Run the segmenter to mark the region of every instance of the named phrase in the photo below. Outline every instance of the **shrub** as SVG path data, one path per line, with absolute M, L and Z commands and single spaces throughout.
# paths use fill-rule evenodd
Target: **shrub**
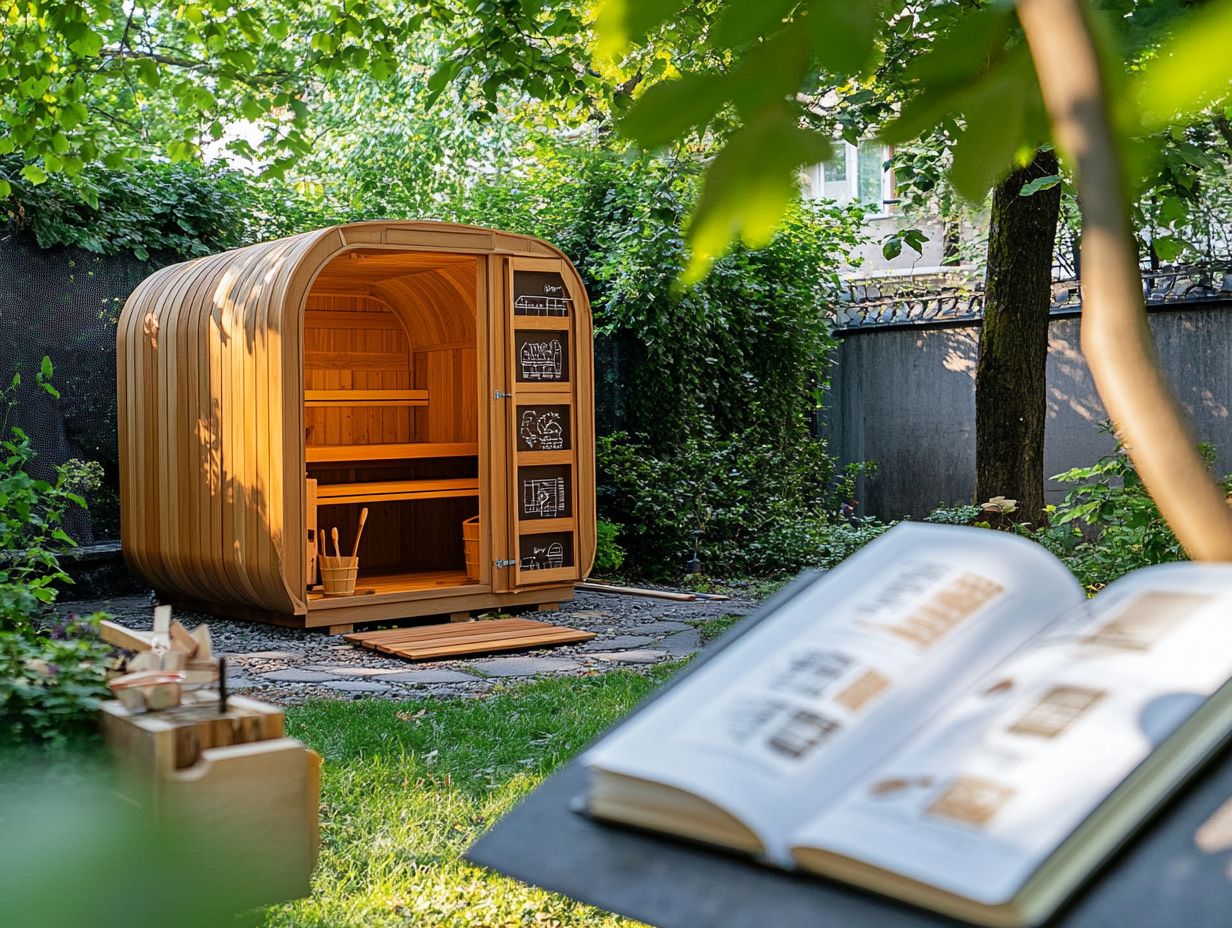
M 1050 525 L 1031 536 L 1063 559 L 1081 582 L 1092 593 L 1119 577 L 1141 567 L 1187 559 L 1186 554 L 1149 495 L 1119 440 L 1115 450 L 1088 467 L 1074 468 L 1052 479 L 1075 485 L 1059 505 L 1046 507 Z M 1199 445 L 1209 467 L 1213 468 L 1215 456 L 1210 445 Z M 1232 481 L 1227 476 L 1222 480 L 1226 493 L 1232 486 Z
M 106 695 L 106 659 L 111 649 L 97 637 L 97 621 L 102 615 L 56 623 L 50 607 L 55 603 L 57 585 L 72 582 L 59 563 L 58 554 L 75 544 L 62 527 L 64 514 L 70 507 L 86 505 L 76 491 L 98 481 L 97 467 L 74 461 L 58 467 L 54 483 L 33 478 L 28 471 L 35 454 L 28 438 L 20 429 L 8 427 L 8 419 L 21 378 L 18 372 L 0 395 L 5 414 L 0 429 L 0 535 L 0 736 L 62 743 L 89 728 L 100 699 Z M 51 382 L 53 367 L 46 357 L 35 375 L 36 385 L 54 397 L 59 396 Z
M 645 440 L 619 433 L 599 439 L 600 506 L 621 520 L 629 540 L 630 564 L 653 577 L 679 576 L 697 546 L 704 571 L 712 575 L 775 574 L 808 566 L 828 566 L 836 561 L 834 551 L 852 549 L 871 537 L 871 523 L 862 521 L 853 525 L 836 520 L 841 503 L 851 497 L 855 476 L 871 469 L 866 466 L 851 466 L 837 474 L 821 442 L 811 441 L 787 448 L 758 442 L 753 432 L 726 439 L 713 434 L 690 437 L 675 451 L 656 454 Z
M 77 737 L 91 735 L 94 724 L 93 714 L 108 695 L 106 679 L 112 649 L 97 636 L 97 623 L 104 614 L 98 613 L 86 618 L 71 617 L 41 634 L 33 635 L 0 630 L 0 735 L 13 740 L 33 740 L 62 745 Z
M 952 507 L 940 506 L 933 510 L 922 520 L 926 523 L 956 525 L 972 525 L 979 519 L 982 514 L 981 506 L 969 505 L 961 505 Z
M 619 570 L 625 560 L 626 552 L 617 542 L 622 526 L 613 522 L 600 518 L 597 523 L 597 541 L 594 570 L 602 574 L 614 573 Z

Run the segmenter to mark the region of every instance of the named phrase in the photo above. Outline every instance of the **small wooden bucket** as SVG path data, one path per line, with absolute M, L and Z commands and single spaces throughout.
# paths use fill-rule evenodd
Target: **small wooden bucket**
M 479 538 L 480 528 L 479 517 L 475 516 L 462 522 L 462 527 L 466 576 L 468 580 L 479 580 Z
M 319 561 L 323 591 L 325 595 L 349 595 L 354 593 L 358 569 L 358 557 L 320 556 Z

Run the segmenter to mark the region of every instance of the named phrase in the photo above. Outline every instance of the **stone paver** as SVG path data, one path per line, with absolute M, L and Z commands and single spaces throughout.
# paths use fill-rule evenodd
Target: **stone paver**
M 336 674 L 298 669 L 286 669 L 259 674 L 262 680 L 282 682 L 320 683 L 339 680 Z
M 269 651 L 262 651 L 231 654 L 227 656 L 242 660 L 296 660 L 301 659 L 305 656 L 303 652 L 295 651 L 282 651 L 273 650 Z
M 624 663 L 643 664 L 656 663 L 669 656 L 667 652 L 648 649 L 590 653 L 586 655 L 587 659 L 594 659 L 610 663 Z
M 388 686 L 368 681 L 347 680 L 341 681 L 325 682 L 323 685 L 333 690 L 356 693 L 384 693 L 390 691 Z
M 497 677 L 530 676 L 549 673 L 559 673 L 577 669 L 581 665 L 576 661 L 561 658 L 533 657 L 516 657 L 496 658 L 488 660 L 471 662 L 470 666 L 484 674 Z
M 340 699 L 434 697 L 482 695 L 507 682 L 539 676 L 575 676 L 624 668 L 636 671 L 690 655 L 702 646 L 695 625 L 728 616 L 747 614 L 755 605 L 748 600 L 681 602 L 582 592 L 555 613 L 528 616 L 553 624 L 596 632 L 599 637 L 581 645 L 415 663 L 359 647 L 317 630 L 303 630 L 234 620 L 177 609 L 176 616 L 190 628 L 203 621 L 209 623 L 216 653 L 227 656 L 229 689 L 278 704 L 295 704 L 311 698 Z M 122 623 L 141 630 L 151 626 L 153 600 L 149 594 L 60 603 L 61 611 L 85 614 L 103 610 Z
M 647 636 L 617 636 L 610 638 L 598 638 L 587 642 L 579 648 L 583 651 L 608 650 L 617 650 L 638 647 L 654 642 L 655 638 Z
M 648 624 L 632 626 L 629 630 L 637 634 L 652 635 L 665 634 L 678 631 L 682 631 L 692 628 L 689 624 L 682 622 L 663 620 L 661 621 L 655 621 Z
M 350 664 L 313 664 L 305 666 L 305 670 L 323 673 L 333 676 L 353 676 L 366 677 L 398 672 L 389 668 L 366 667 Z
M 701 643 L 700 633 L 695 629 L 690 629 L 686 631 L 677 632 L 663 638 L 658 645 L 674 656 L 681 657 L 694 653 L 701 648 Z
M 478 682 L 481 678 L 461 671 L 447 670 L 426 669 L 397 672 L 383 672 L 379 678 L 382 681 L 416 685 L 434 685 L 467 682 Z

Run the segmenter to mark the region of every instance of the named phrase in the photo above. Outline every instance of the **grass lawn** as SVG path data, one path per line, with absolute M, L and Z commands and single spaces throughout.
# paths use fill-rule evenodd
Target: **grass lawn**
M 590 677 L 553 679 L 514 687 L 480 698 L 428 699 L 404 702 L 379 700 L 314 702 L 288 710 L 288 734 L 307 742 L 324 756 L 321 858 L 311 898 L 266 910 L 266 925 L 284 928 L 311 926 L 457 925 L 614 926 L 632 922 L 467 865 L 459 857 L 466 847 L 516 801 L 681 666 L 673 663 L 644 675 L 620 670 Z

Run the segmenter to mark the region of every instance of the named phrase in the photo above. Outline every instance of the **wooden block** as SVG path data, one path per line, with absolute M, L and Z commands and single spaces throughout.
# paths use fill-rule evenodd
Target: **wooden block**
M 559 611 L 561 603 L 542 603 L 538 604 L 537 609 L 538 612 L 545 613 L 555 612 Z
M 454 612 L 449 615 L 449 619 L 451 623 L 469 622 L 471 613 L 468 610 L 463 612 Z
M 329 635 L 348 635 L 354 631 L 354 624 L 351 625 L 341 625 L 329 626 L 327 631 Z
M 204 749 L 283 737 L 283 712 L 278 707 L 243 697 L 231 696 L 226 714 L 218 714 L 216 702 L 186 704 L 155 714 L 134 715 L 117 702 L 106 702 L 101 706 L 104 737 L 120 765 L 131 773 L 146 777 L 160 776 L 194 764 Z
M 196 657 L 199 647 L 199 643 L 177 619 L 171 624 L 169 635 L 173 649 L 184 653 L 186 657 L 191 658 Z
M 150 649 L 150 639 L 153 633 L 130 629 L 113 621 L 103 620 L 99 624 L 100 637 L 105 641 L 117 647 L 137 652 Z
M 295 739 L 279 738 L 240 745 L 204 749 L 195 765 L 172 772 L 159 784 L 158 809 L 192 825 L 210 828 L 225 838 L 227 852 L 237 870 L 255 875 L 259 879 L 246 881 L 246 887 L 255 897 L 241 901 L 251 904 L 264 904 L 308 895 L 319 848 L 320 757 Z

